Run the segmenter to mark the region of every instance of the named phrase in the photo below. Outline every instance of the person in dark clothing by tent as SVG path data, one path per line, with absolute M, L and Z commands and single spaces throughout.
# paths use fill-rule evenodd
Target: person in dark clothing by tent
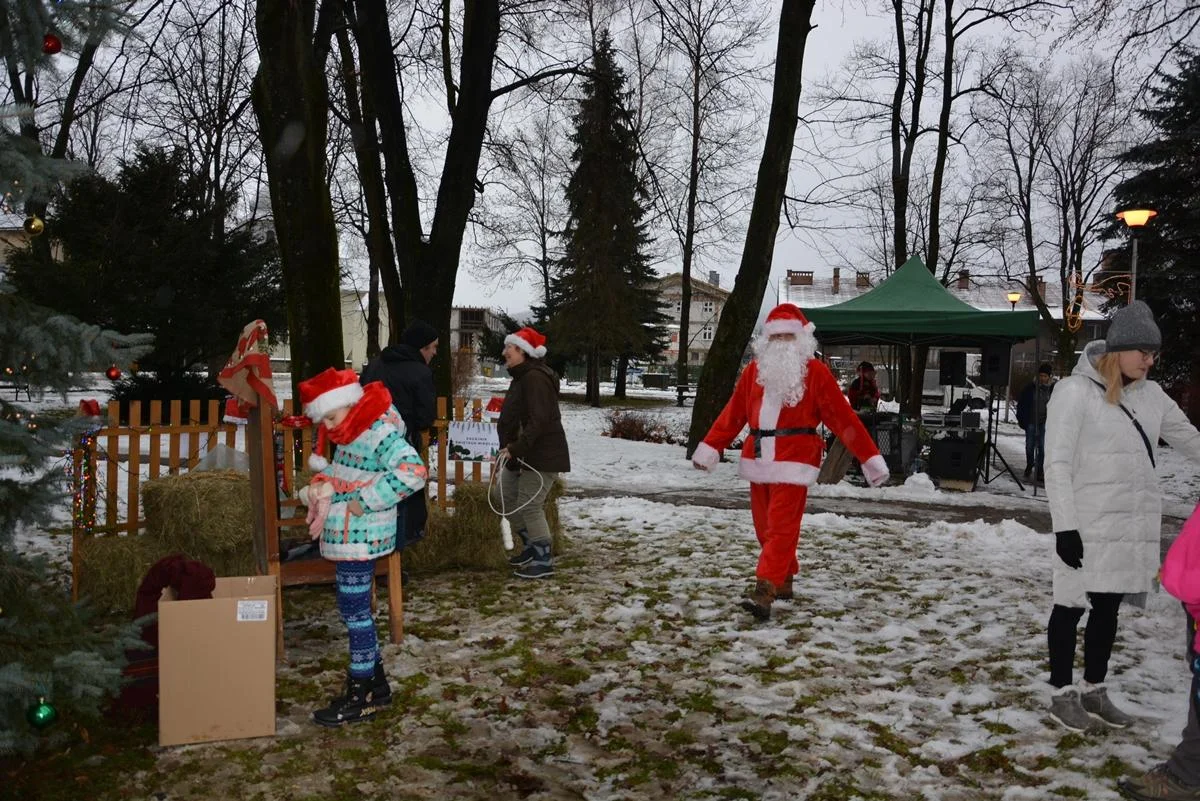
M 365 385 L 373 381 L 381 381 L 390 393 L 392 400 L 406 427 L 405 437 L 418 453 L 422 454 L 423 442 L 422 432 L 432 426 L 436 413 L 436 395 L 430 363 L 438 352 L 439 338 L 437 330 L 427 323 L 416 319 L 402 334 L 400 344 L 389 346 L 363 370 L 360 383 Z M 417 492 L 401 503 L 398 520 L 397 550 L 413 544 L 423 538 L 427 517 L 426 492 Z
M 1026 465 L 1023 476 L 1028 479 L 1036 469 L 1035 480 L 1039 482 L 1044 480 L 1045 427 L 1049 400 L 1055 384 L 1052 377 L 1052 366 L 1048 363 L 1043 363 L 1039 368 L 1036 378 L 1025 387 L 1018 398 L 1017 411 L 1017 421 L 1020 428 L 1025 432 L 1026 448 Z
M 850 406 L 857 412 L 872 412 L 877 409 L 881 395 L 876 378 L 876 371 L 872 363 L 864 361 L 859 364 L 856 377 L 849 386 L 848 395 Z

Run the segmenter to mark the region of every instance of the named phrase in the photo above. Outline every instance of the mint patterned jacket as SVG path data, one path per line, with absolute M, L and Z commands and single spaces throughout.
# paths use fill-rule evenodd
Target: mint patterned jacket
M 312 483 L 327 482 L 335 489 L 320 540 L 320 550 L 323 557 L 333 561 L 363 561 L 385 556 L 395 549 L 397 526 L 397 510 L 399 502 L 424 488 L 428 470 L 405 436 L 405 426 L 396 409 L 390 407 L 351 443 L 337 446 L 330 464 L 313 478 Z M 351 515 L 348 506 L 356 498 L 364 511 L 361 516 Z

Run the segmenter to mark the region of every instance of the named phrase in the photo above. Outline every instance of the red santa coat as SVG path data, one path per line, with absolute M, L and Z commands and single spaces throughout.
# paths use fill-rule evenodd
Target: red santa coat
M 754 483 L 782 483 L 808 486 L 816 482 L 824 446 L 823 440 L 816 432 L 817 425 L 823 424 L 833 432 L 859 461 L 869 485 L 877 486 L 888 479 L 888 468 L 867 430 L 852 409 L 827 366 L 817 359 L 809 359 L 803 396 L 795 406 L 781 406 L 780 399 L 767 397 L 757 379 L 757 361 L 752 361 L 743 371 L 732 396 L 693 456 L 693 462 L 709 469 L 719 461 L 720 454 L 749 423 L 750 431 L 743 445 L 738 475 Z

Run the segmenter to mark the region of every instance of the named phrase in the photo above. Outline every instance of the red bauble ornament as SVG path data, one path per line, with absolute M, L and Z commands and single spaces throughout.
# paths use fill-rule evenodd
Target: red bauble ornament
M 110 380 L 114 381 L 118 380 L 121 376 L 121 370 L 115 365 L 114 365 L 107 369 L 105 374 Z
M 43 52 L 47 55 L 55 55 L 61 52 L 63 46 L 60 38 L 51 32 L 44 35 L 43 44 Z

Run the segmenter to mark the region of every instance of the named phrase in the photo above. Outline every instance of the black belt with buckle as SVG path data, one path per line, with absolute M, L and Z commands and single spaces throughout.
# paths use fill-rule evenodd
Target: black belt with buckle
M 804 435 L 817 435 L 819 431 L 814 427 L 799 427 L 797 428 L 763 429 L 751 428 L 749 433 L 754 439 L 754 454 L 755 458 L 761 458 L 761 439 L 764 437 L 774 437 Z

